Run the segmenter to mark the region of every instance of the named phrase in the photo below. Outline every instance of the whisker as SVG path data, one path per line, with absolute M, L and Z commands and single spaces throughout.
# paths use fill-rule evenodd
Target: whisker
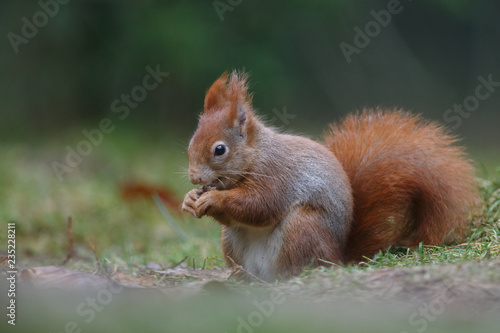
M 248 180 L 249 178 L 246 176 L 242 174 L 237 174 L 240 176 Z
M 189 173 L 189 169 L 187 167 L 180 165 L 175 165 L 181 170 L 179 171 L 174 172 L 174 174 L 184 174 L 188 175 Z
M 233 183 L 233 185 L 236 185 L 237 183 L 236 181 L 229 177 L 223 175 L 220 177 L 228 179 L 229 181 Z M 224 185 L 220 179 L 218 178 L 219 181 L 221 181 L 221 184 Z
M 187 150 L 188 144 L 187 142 L 179 138 L 178 138 L 174 141 L 176 141 L 175 144 L 180 147 L 184 149 L 182 150 Z
M 224 184 L 220 178 L 217 178 L 217 179 L 221 184 L 223 188 L 224 186 Z
M 227 171 L 226 173 L 243 176 L 244 175 L 252 175 L 264 177 L 274 179 L 276 179 L 276 177 L 271 176 L 258 173 L 251 172 L 247 172 L 241 171 L 242 172 L 234 171 Z

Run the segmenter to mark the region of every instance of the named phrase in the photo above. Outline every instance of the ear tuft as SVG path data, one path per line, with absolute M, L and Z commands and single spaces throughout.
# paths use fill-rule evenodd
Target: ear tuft
M 229 77 L 227 72 L 224 72 L 212 85 L 207 92 L 205 97 L 204 106 L 204 112 L 209 113 L 210 111 L 214 111 L 222 108 L 228 104 L 227 85 L 228 77 Z
M 251 97 L 248 93 L 248 87 L 247 85 L 248 75 L 242 72 L 233 71 L 231 74 L 228 85 L 228 96 L 230 100 L 228 119 L 230 122 L 234 122 L 239 123 L 241 128 L 247 120 L 250 115 L 252 109 L 251 102 Z
M 252 101 L 248 93 L 248 85 L 247 87 L 248 74 L 241 72 L 233 71 L 231 74 L 228 85 L 228 94 L 230 98 L 232 103 L 242 104 Z

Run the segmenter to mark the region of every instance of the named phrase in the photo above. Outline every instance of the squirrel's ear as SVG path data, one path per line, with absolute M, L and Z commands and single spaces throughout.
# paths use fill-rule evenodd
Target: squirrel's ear
M 241 130 L 242 135 L 245 131 L 248 123 L 252 118 L 252 113 L 251 98 L 248 92 L 248 88 L 246 83 L 248 76 L 243 73 L 239 74 L 235 71 L 232 72 L 228 85 L 228 97 L 230 101 L 228 116 L 228 120 Z
M 248 118 L 247 112 L 241 105 L 237 105 L 237 115 L 235 119 L 234 120 L 235 127 L 239 128 L 241 134 L 244 134 L 246 131 L 246 126 Z
M 229 102 L 228 97 L 228 89 L 227 84 L 228 78 L 228 74 L 229 73 L 225 72 L 214 82 L 207 92 L 205 97 L 204 106 L 204 112 L 207 113 L 214 111 L 219 110 L 226 106 Z

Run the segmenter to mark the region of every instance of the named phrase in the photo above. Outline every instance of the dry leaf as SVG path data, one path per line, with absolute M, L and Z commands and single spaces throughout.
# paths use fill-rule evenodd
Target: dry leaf
M 4 265 L 6 262 L 7 264 L 8 258 L 7 256 L 0 256 L 0 266 Z

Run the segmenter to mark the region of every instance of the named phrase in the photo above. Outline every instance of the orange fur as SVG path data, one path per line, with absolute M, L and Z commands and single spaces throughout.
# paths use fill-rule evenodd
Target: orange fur
M 227 102 L 227 93 L 226 84 L 228 77 L 227 71 L 220 78 L 215 81 L 207 92 L 205 98 L 205 112 L 207 113 L 211 111 L 216 111 L 226 106 Z
M 326 144 L 334 153 L 342 164 L 350 179 L 354 201 L 354 224 L 349 237 L 346 253 L 348 260 L 360 260 L 392 245 L 416 246 L 421 241 L 429 245 L 441 245 L 445 240 L 449 242 L 461 237 L 469 222 L 468 216 L 474 206 L 479 200 L 474 170 L 465 155 L 462 148 L 454 145 L 457 139 L 449 134 L 443 127 L 435 123 L 423 121 L 420 117 L 398 110 L 390 112 L 379 110 L 363 112 L 349 115 L 338 125 L 332 125 L 325 137 Z
M 284 278 L 299 274 L 304 266 L 311 265 L 318 266 L 333 263 L 338 263 L 344 261 L 343 255 L 340 246 L 331 230 L 322 224 L 316 223 L 325 217 L 313 207 L 305 206 L 300 208 L 291 218 L 291 222 L 285 230 L 283 238 L 283 245 L 280 251 L 278 262 L 279 267 L 278 270 Z

